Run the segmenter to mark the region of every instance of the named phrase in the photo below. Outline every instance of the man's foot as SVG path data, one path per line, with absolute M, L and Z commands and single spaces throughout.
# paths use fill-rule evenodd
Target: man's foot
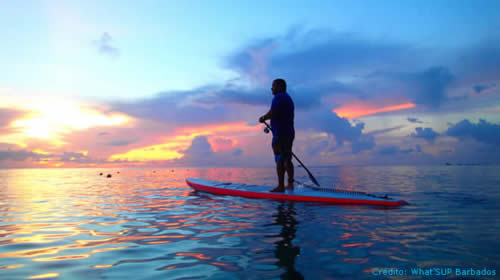
M 289 183 L 286 187 L 286 190 L 293 190 L 294 188 L 294 187 L 293 183 Z
M 277 187 L 269 191 L 272 192 L 284 192 L 285 190 L 283 186 L 277 186 Z

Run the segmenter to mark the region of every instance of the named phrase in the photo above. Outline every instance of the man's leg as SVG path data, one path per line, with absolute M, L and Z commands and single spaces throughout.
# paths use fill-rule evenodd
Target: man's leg
M 281 160 L 277 160 L 276 163 L 276 168 L 278 179 L 278 186 L 275 188 L 270 191 L 272 192 L 284 192 L 285 188 L 284 185 L 285 169 L 285 165 L 283 161 Z
M 288 175 L 288 180 L 287 189 L 293 190 L 294 186 L 293 187 L 294 177 L 294 167 L 291 158 L 286 161 L 286 163 L 285 168 Z
M 277 163 L 277 171 L 279 187 L 284 188 L 284 184 L 285 170 L 285 165 L 283 161 L 281 160 L 280 159 Z
M 285 160 L 285 168 L 286 172 L 288 175 L 288 180 L 287 189 L 292 190 L 293 190 L 294 174 L 294 168 L 292 160 L 292 149 L 294 137 L 293 135 L 289 138 L 288 138 L 284 141 L 282 149 L 285 152 L 283 153 Z
M 275 158 L 277 175 L 278 177 L 278 186 L 275 188 L 270 191 L 272 192 L 284 192 L 284 183 L 285 167 L 280 153 L 281 151 L 279 143 L 277 138 L 273 138 L 272 145 L 273 150 Z

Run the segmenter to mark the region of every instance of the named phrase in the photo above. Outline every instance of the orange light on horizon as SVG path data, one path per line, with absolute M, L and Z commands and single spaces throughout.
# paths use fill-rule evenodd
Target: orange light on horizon
M 368 103 L 359 103 L 346 105 L 331 111 L 335 113 L 340 117 L 349 119 L 378 114 L 380 113 L 396 111 L 408 109 L 416 107 L 416 104 L 410 102 L 401 104 L 382 107 L 378 107 L 375 105 Z
M 238 122 L 236 123 L 230 123 L 200 126 L 196 127 L 193 126 L 180 128 L 175 131 L 173 136 L 169 136 L 162 139 L 163 143 L 133 149 L 123 153 L 112 155 L 109 160 L 147 161 L 162 160 L 170 160 L 182 158 L 184 156 L 183 151 L 187 149 L 190 146 L 193 139 L 198 136 L 216 136 L 220 137 L 225 133 L 235 132 L 233 133 L 247 132 L 260 130 L 260 126 L 250 126 L 244 122 Z M 216 151 L 224 147 L 216 146 L 214 147 L 212 142 L 212 149 Z M 233 147 L 237 142 L 236 140 L 232 140 Z
M 108 160 L 117 160 L 140 161 L 168 160 L 181 158 L 182 154 L 177 151 L 187 148 L 189 142 L 177 141 L 176 142 L 175 137 L 169 142 L 164 144 L 153 145 L 145 147 L 137 148 L 128 151 L 124 153 L 112 155 Z
M 133 123 L 134 119 L 122 113 L 117 112 L 111 113 L 104 113 L 99 109 L 89 107 L 84 104 L 66 101 L 61 101 L 57 102 L 51 102 L 29 103 L 22 106 L 22 110 L 29 112 L 22 117 L 11 122 L 10 126 L 16 130 L 16 133 L 7 136 L 19 143 L 23 141 L 27 138 L 34 138 L 46 140 L 56 146 L 61 146 L 67 143 L 60 140 L 61 135 L 76 130 L 82 130 L 98 126 L 121 126 Z
M 230 123 L 211 125 L 196 126 L 184 127 L 178 130 L 177 133 L 182 134 L 191 134 L 191 136 L 208 135 L 212 135 L 216 133 L 221 133 L 233 131 L 242 132 L 255 131 L 260 130 L 260 126 L 256 125 L 254 126 L 250 126 L 244 122 L 236 122 L 234 123 Z

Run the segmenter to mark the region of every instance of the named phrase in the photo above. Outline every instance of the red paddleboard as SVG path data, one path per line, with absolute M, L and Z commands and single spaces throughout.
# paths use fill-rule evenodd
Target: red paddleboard
M 226 195 L 262 199 L 271 199 L 286 200 L 340 204 L 374 205 L 389 206 L 400 206 L 407 203 L 403 200 L 398 200 L 386 197 L 375 196 L 367 193 L 352 191 L 330 189 L 318 188 L 299 184 L 295 184 L 295 189 L 286 191 L 282 193 L 270 192 L 273 187 L 267 186 L 263 186 L 224 182 L 214 181 L 196 178 L 187 178 L 186 183 L 192 188 L 197 191 L 207 192 L 218 195 Z

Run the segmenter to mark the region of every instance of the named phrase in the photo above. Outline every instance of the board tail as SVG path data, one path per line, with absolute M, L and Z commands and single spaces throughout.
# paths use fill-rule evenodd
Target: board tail
M 387 199 L 391 199 L 392 201 L 392 198 L 388 197 L 387 194 L 384 196 L 378 196 L 368 193 L 365 192 L 348 190 L 340 189 L 334 188 L 336 189 L 331 189 L 320 187 L 318 187 L 295 180 L 293 180 L 297 183 L 303 186 L 316 191 L 329 192 L 339 193 L 354 194 L 364 195 L 376 198 Z M 407 204 L 406 200 L 405 202 L 404 200 L 405 204 Z

